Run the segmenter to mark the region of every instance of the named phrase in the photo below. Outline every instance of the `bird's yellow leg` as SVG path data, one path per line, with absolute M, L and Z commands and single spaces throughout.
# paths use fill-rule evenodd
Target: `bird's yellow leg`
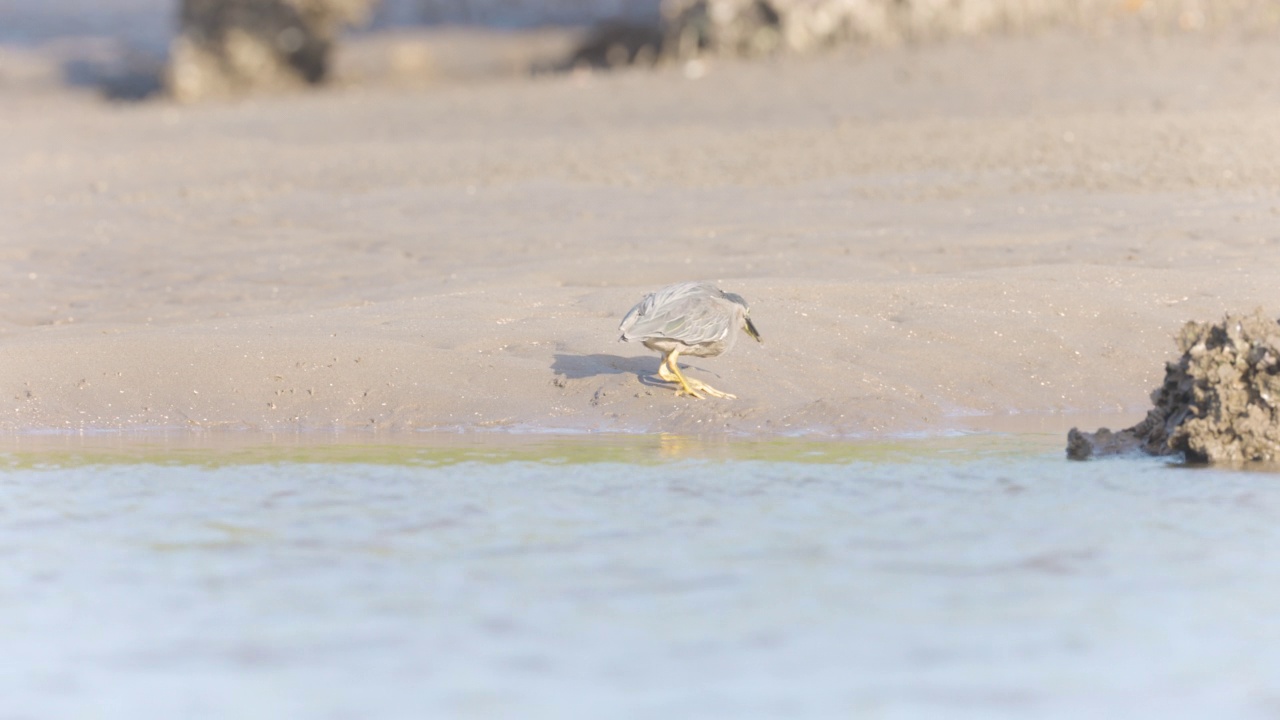
M 669 370 L 667 365 L 669 355 L 664 355 L 660 364 L 658 372 L 658 375 L 660 379 L 666 382 L 675 383 L 679 382 L 676 375 Z
M 680 388 L 677 392 L 677 396 L 686 394 L 700 399 L 704 398 L 679 371 L 677 361 L 679 350 L 672 350 L 664 359 L 659 371 L 659 376 L 665 381 L 678 383 Z

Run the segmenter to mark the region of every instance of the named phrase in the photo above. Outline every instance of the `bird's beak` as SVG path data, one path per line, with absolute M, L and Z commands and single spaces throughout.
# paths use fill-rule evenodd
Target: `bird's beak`
M 748 335 L 759 342 L 763 342 L 756 328 L 749 317 L 744 317 L 745 325 L 745 330 Z

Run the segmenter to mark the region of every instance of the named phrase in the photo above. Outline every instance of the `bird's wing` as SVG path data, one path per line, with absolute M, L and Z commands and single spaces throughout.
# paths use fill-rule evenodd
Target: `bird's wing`
M 731 330 L 732 312 L 720 298 L 714 287 L 700 283 L 682 283 L 647 296 L 626 315 L 620 328 L 625 339 L 667 338 L 691 345 L 721 339 Z

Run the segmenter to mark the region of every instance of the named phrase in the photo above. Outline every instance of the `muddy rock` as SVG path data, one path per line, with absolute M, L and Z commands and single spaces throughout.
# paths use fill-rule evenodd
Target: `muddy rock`
M 1143 452 L 1155 455 L 1183 454 L 1191 462 L 1239 463 L 1249 461 L 1280 462 L 1280 323 L 1258 311 L 1250 315 L 1228 315 L 1218 324 L 1188 322 L 1176 339 L 1182 355 L 1177 362 L 1167 363 L 1165 381 L 1152 395 L 1154 406 L 1142 423 L 1116 433 L 1104 428 L 1088 434 L 1073 428 L 1068 435 L 1067 455 L 1076 460 L 1128 452 Z
M 334 44 L 343 26 L 365 21 L 377 0 L 182 0 L 179 33 L 172 46 L 166 81 L 170 94 L 182 101 L 191 101 L 206 97 L 231 95 L 253 90 L 271 90 L 322 83 L 328 75 Z
M 634 22 L 613 21 L 599 24 L 578 45 L 568 63 L 569 67 L 585 67 L 608 68 L 630 65 L 653 65 L 658 59 L 664 40 L 661 30 L 653 25 Z
M 1016 32 L 1045 27 L 1073 27 L 1101 31 L 1123 22 L 1156 31 L 1202 31 L 1234 27 L 1252 32 L 1273 31 L 1280 25 L 1280 3 L 1275 0 L 663 0 L 661 10 L 664 26 L 664 56 L 681 58 L 704 54 L 759 55 L 778 51 L 801 52 L 845 42 L 878 45 L 997 32 Z

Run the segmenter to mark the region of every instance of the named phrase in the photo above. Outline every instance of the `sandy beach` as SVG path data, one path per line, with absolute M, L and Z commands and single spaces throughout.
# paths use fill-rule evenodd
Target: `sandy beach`
M 483 429 L 845 435 L 947 430 L 979 417 L 1112 416 L 1117 427 L 1142 418 L 1182 323 L 1260 307 L 1275 315 L 1280 284 L 1280 47 L 1273 42 L 1190 35 L 1104 37 L 1051 33 L 753 62 L 719 61 L 649 70 L 349 85 L 310 93 L 185 107 L 162 100 L 112 104 L 87 91 L 0 87 L 0 350 L 1 431 L 197 429 L 406 431 Z M 689 362 L 690 373 L 739 396 L 733 401 L 684 399 L 654 380 L 658 355 L 617 340 L 617 321 L 645 292 L 688 278 L 712 280 L 748 299 L 765 344 L 742 342 L 727 356 Z

